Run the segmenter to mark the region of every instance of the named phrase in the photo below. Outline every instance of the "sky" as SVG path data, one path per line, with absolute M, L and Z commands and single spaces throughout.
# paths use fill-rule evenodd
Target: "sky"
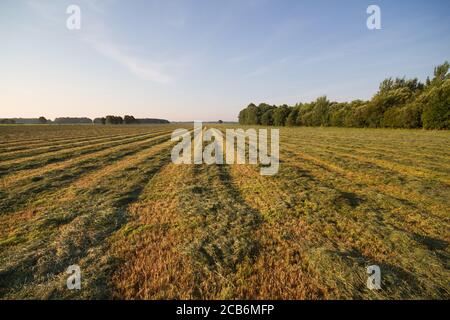
M 63 116 L 85 116 L 93 118 L 110 114 L 160 118 L 176 121 L 202 120 L 207 121 L 236 121 L 238 112 L 250 103 L 289 104 L 312 101 L 323 94 L 333 101 L 369 99 L 375 94 L 381 81 L 388 77 L 417 77 L 422 81 L 433 72 L 433 67 L 450 59 L 450 0 L 382 0 L 304 0 L 196 0 L 188 1 L 166 0 L 151 1 L 87 0 L 0 0 L 0 118 L 45 116 L 50 119 Z M 368 5 L 377 4 L 381 10 L 381 30 L 369 30 L 366 25 Z M 65 24 L 70 15 L 65 11 L 69 5 L 78 5 L 81 11 L 80 30 L 69 30 Z

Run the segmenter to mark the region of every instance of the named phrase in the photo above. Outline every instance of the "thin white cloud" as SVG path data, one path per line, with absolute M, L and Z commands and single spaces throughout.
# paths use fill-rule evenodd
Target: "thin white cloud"
M 235 64 L 244 62 L 249 60 L 255 57 L 255 54 L 243 54 L 245 55 L 240 55 L 232 57 L 228 59 L 228 63 Z
M 161 64 L 151 63 L 127 53 L 115 43 L 111 41 L 97 38 L 92 36 L 83 37 L 83 40 L 93 47 L 92 48 L 105 57 L 110 59 L 118 63 L 128 69 L 132 73 L 142 79 L 164 84 L 171 82 L 172 78 L 167 74 L 160 70 L 161 68 Z
M 51 3 L 34 0 L 29 0 L 27 3 L 28 7 L 30 7 L 32 11 L 33 11 L 40 17 L 48 21 L 49 22 L 56 24 L 64 20 L 58 19 L 58 11 L 56 7 L 48 5 Z
M 171 82 L 173 80 L 171 76 L 162 70 L 168 63 L 160 63 L 141 58 L 128 52 L 120 45 L 111 39 L 108 35 L 107 26 L 102 16 L 106 13 L 106 6 L 112 4 L 101 0 L 86 0 L 79 3 L 81 9 L 82 23 L 82 28 L 80 31 L 80 39 L 104 57 L 116 62 L 133 74 L 139 78 L 157 83 L 164 84 Z M 61 18 L 61 10 L 55 2 L 31 0 L 28 3 L 29 7 L 39 16 L 49 22 L 55 24 L 59 24 L 65 20 Z M 87 14 L 89 17 L 89 27 L 82 21 Z M 62 14 L 66 14 L 64 9 Z M 84 11 L 85 8 L 90 11 Z
M 271 69 L 267 66 L 262 66 L 251 72 L 246 74 L 244 77 L 247 78 L 249 78 L 261 76 L 268 73 L 270 70 Z
M 274 71 L 281 70 L 279 69 L 285 67 L 285 64 L 289 61 L 289 57 L 283 57 L 269 64 L 264 65 L 259 67 L 255 70 L 244 75 L 244 78 L 251 78 L 261 76 Z
M 106 5 L 111 5 L 116 1 L 114 0 L 85 0 L 85 2 L 89 7 L 91 9 L 100 14 L 105 14 L 106 10 Z

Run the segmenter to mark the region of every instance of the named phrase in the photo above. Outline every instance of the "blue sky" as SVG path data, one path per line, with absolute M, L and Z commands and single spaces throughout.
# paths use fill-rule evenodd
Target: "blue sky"
M 236 120 L 239 110 L 249 103 L 293 104 L 299 101 L 309 101 L 325 94 L 332 100 L 368 99 L 376 92 L 379 82 L 390 76 L 418 77 L 423 81 L 432 71 L 434 66 L 450 59 L 450 1 L 380 0 L 311 1 L 231 0 L 178 1 L 50 0 L 33 1 L 1 0 L 0 5 L 0 117 L 83 116 L 95 117 L 110 114 L 166 118 L 170 120 Z M 370 30 L 366 28 L 367 8 L 371 3 L 381 7 L 382 30 Z M 76 3 L 81 9 L 81 30 L 66 29 L 66 7 Z

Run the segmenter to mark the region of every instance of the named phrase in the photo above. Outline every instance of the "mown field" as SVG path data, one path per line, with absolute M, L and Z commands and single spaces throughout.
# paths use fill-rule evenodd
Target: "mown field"
M 256 165 L 172 165 L 170 133 L 178 127 L 193 128 L 187 125 L 95 126 L 0 126 L 0 298 L 77 299 L 93 298 L 136 299 L 450 299 L 449 243 L 450 209 L 450 131 L 323 128 L 280 128 L 280 170 L 275 176 L 261 176 Z M 366 266 L 379 264 L 382 274 L 382 290 L 372 291 L 366 287 Z M 82 273 L 82 290 L 66 289 L 66 268 L 73 264 L 80 265 Z

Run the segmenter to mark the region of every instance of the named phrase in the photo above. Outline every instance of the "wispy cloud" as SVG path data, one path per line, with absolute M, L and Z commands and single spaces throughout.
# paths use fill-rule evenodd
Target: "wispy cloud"
M 52 6 L 51 6 L 49 2 L 45 2 L 34 0 L 29 0 L 27 3 L 28 7 L 37 15 L 48 22 L 56 24 L 63 20 L 62 19 L 58 19 L 58 11 L 56 7 Z
M 268 73 L 271 69 L 267 66 L 262 66 L 251 72 L 246 74 L 244 77 L 247 78 L 251 78 L 261 76 Z
M 227 60 L 228 63 L 235 64 L 245 62 L 255 57 L 258 54 L 251 53 L 253 54 L 245 54 L 232 57 Z
M 161 70 L 163 63 L 152 63 L 130 54 L 123 49 L 115 42 L 108 40 L 102 36 L 95 36 L 89 35 L 82 38 L 85 42 L 89 44 L 92 48 L 105 57 L 118 63 L 129 70 L 133 74 L 141 78 L 142 79 L 164 84 L 172 81 L 171 76 Z
M 108 34 L 108 28 L 103 17 L 107 10 L 106 6 L 106 2 L 98 0 L 86 0 L 79 3 L 82 14 L 82 20 L 85 15 L 84 7 L 88 9 L 91 23 L 87 28 L 82 23 L 82 29 L 79 35 L 80 40 L 87 44 L 93 49 L 101 55 L 117 63 L 139 78 L 161 84 L 166 84 L 172 81 L 174 78 L 162 69 L 168 64 L 142 58 L 131 53 L 127 50 L 124 50 L 122 46 L 111 38 Z M 54 2 L 42 1 L 34 1 L 30 0 L 28 3 L 29 7 L 39 16 L 47 21 L 56 24 L 61 23 L 61 12 Z
M 244 75 L 244 78 L 249 78 L 261 76 L 271 72 L 280 70 L 284 67 L 286 67 L 286 63 L 289 62 L 289 57 L 283 57 L 276 60 L 275 61 L 259 67 L 253 71 L 248 73 Z

